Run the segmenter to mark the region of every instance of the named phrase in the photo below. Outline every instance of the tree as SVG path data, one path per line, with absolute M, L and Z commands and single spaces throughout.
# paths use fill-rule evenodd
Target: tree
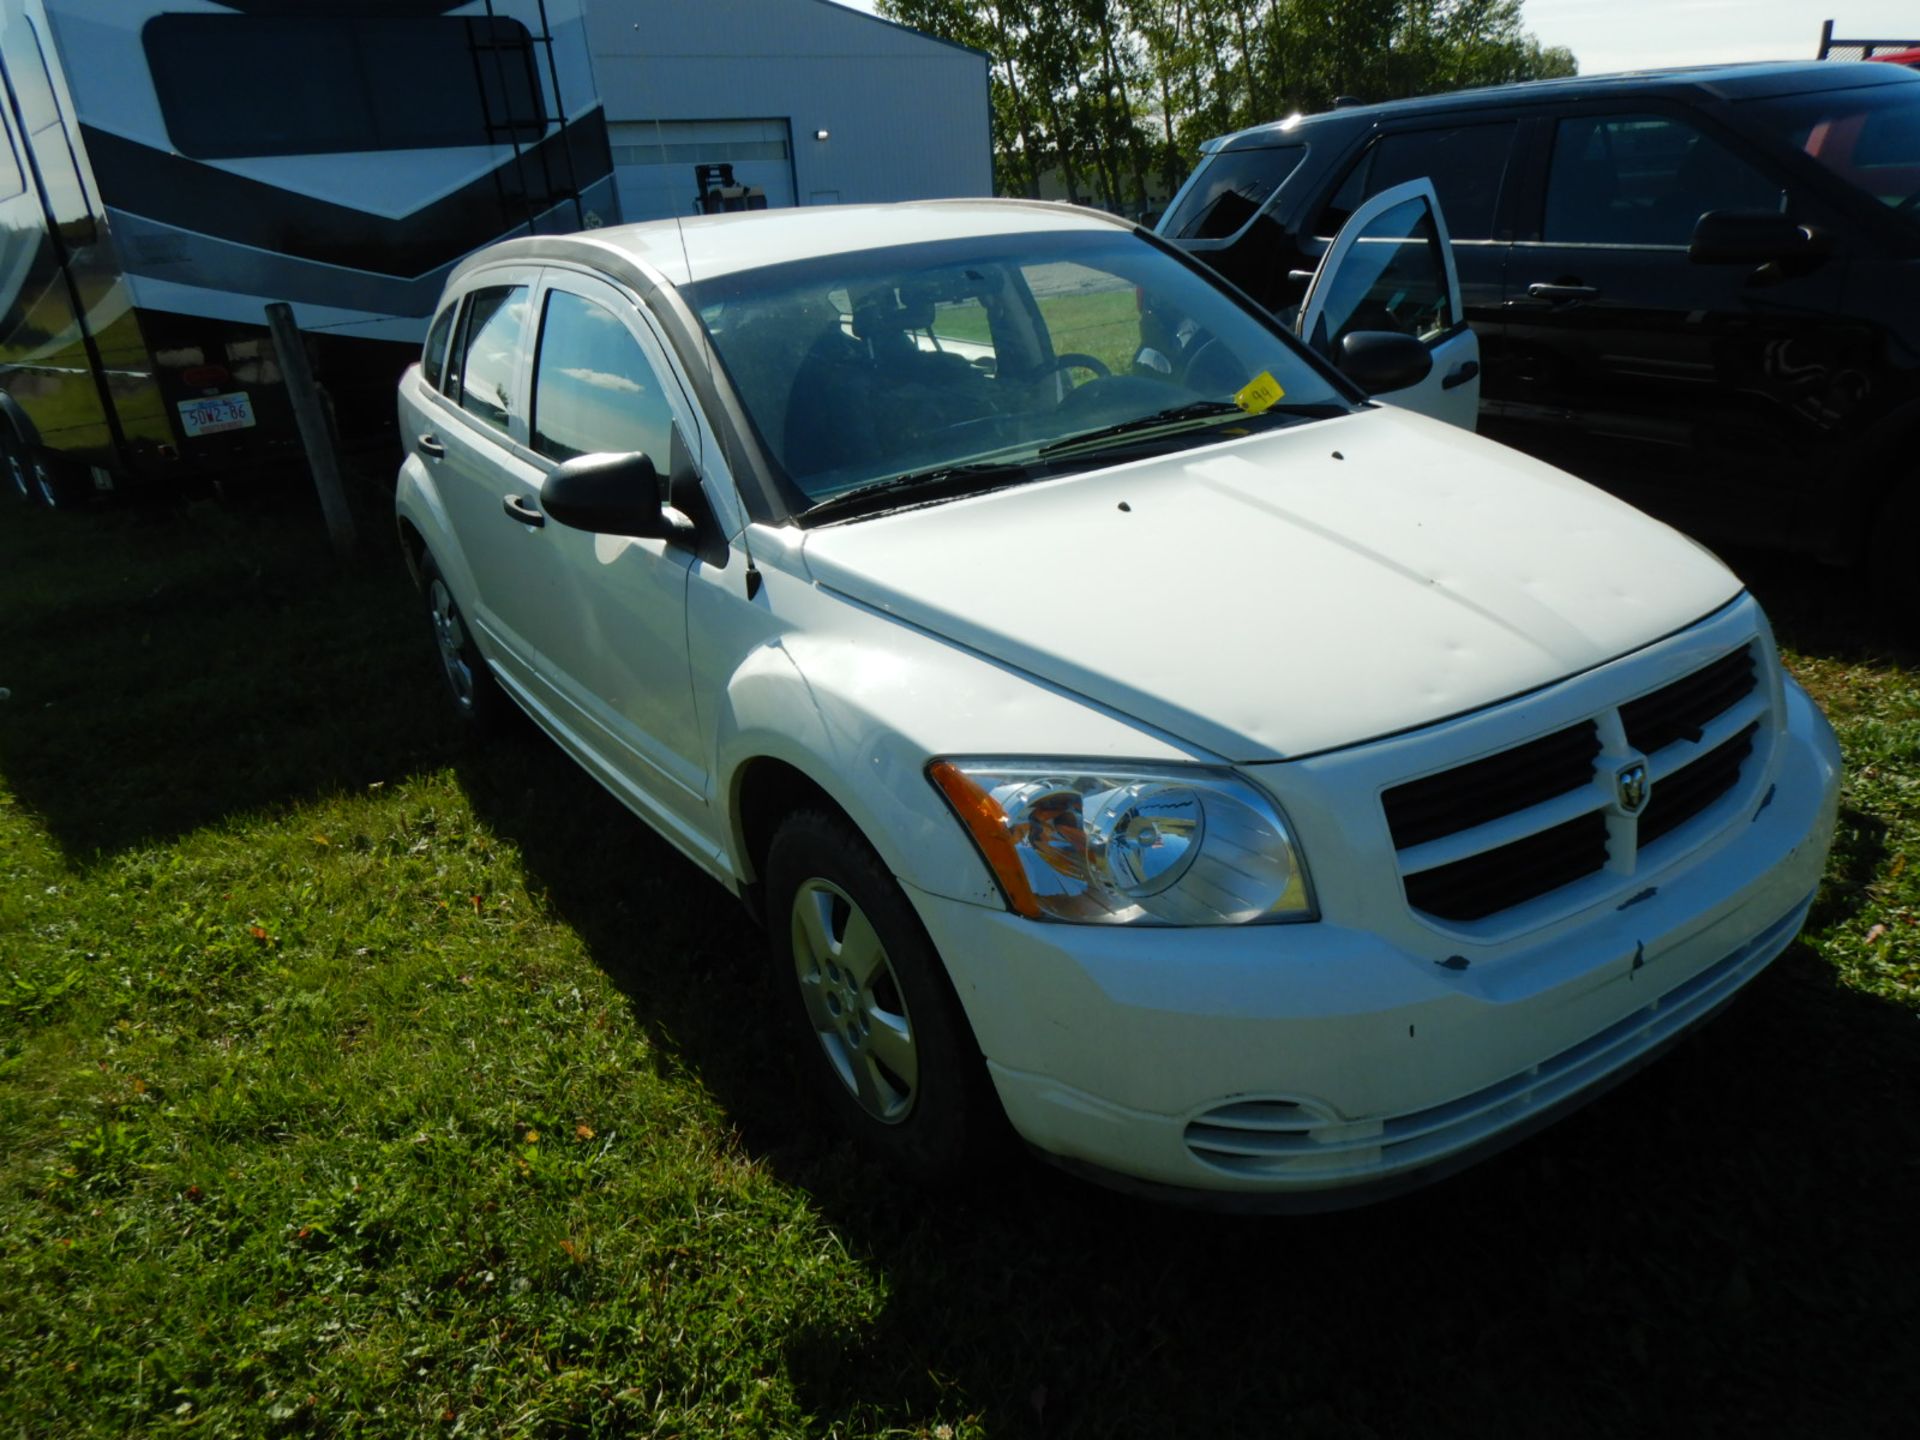
M 879 14 L 982 50 L 991 57 L 993 140 L 1000 193 L 1036 195 L 1050 173 L 1071 201 L 1095 200 L 1114 210 L 1135 210 L 1146 203 L 1151 175 L 1169 194 L 1187 174 L 1205 138 L 1298 112 L 1322 111 L 1343 95 L 1377 101 L 1577 72 L 1575 57 L 1563 47 L 1544 47 L 1524 27 L 1521 0 L 1027 0 L 877 0 Z

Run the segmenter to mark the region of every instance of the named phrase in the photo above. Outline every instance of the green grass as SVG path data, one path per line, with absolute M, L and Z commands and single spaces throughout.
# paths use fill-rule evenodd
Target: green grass
M 1755 572 L 1795 664 L 1834 714 L 1850 758 L 1842 837 L 1809 933 L 1718 1022 L 1632 1083 L 1534 1141 L 1434 1189 L 1367 1211 L 1304 1220 L 1234 1221 L 1147 1208 L 1026 1164 L 972 1194 L 922 1195 L 836 1144 L 797 1095 L 753 931 L 709 884 L 534 735 L 468 752 L 442 717 L 425 629 L 377 518 L 366 567 L 337 574 L 308 505 L 80 516 L 0 511 L 0 872 L 0 1434 L 41 1435 L 1227 1435 L 1903 1433 L 1915 1403 L 1920 1051 L 1920 671 L 1838 581 L 1773 562 Z
M 1042 295 L 1038 300 L 1055 354 L 1087 353 L 1102 361 L 1114 374 L 1128 374 L 1142 341 L 1138 305 L 1131 290 L 1108 290 L 1091 293 Z M 977 305 L 939 310 L 932 331 L 941 338 L 985 344 L 992 343 L 986 311 Z

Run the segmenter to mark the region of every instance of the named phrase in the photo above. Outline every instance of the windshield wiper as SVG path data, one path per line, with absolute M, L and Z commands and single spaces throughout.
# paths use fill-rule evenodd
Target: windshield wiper
M 995 489 L 1000 484 L 1018 483 L 1034 476 L 1037 469 L 1031 461 L 986 461 L 937 467 L 863 484 L 825 499 L 802 513 L 800 519 L 807 523 L 894 508 L 907 503 L 932 501 Z
M 1164 410 L 1050 443 L 1039 450 L 1041 456 L 1050 457 L 1101 446 L 1112 440 L 1178 427 L 1185 422 L 1233 417 L 1251 421 L 1270 415 L 1285 415 L 1292 418 L 1319 419 L 1347 413 L 1346 407 L 1330 404 L 1275 405 L 1259 412 L 1249 412 L 1232 400 L 1202 400 Z
M 1201 400 L 1163 410 L 1053 442 L 1041 448 L 1040 455 L 1052 455 L 1115 438 L 1148 430 L 1177 425 L 1185 421 L 1246 414 L 1235 402 L 1220 400 Z

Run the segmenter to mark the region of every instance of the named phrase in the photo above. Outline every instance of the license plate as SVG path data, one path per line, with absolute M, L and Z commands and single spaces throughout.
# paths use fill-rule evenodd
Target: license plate
M 185 435 L 192 438 L 256 425 L 249 396 L 245 391 L 179 402 L 178 407 Z

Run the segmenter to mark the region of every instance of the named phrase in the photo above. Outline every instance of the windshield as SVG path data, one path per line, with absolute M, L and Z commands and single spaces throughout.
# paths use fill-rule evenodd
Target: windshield
M 1350 409 L 1337 386 L 1267 323 L 1195 271 L 1136 234 L 1119 231 L 1011 234 L 853 252 L 740 272 L 687 288 L 765 450 L 790 482 L 789 503 L 800 511 L 893 481 L 953 480 L 956 469 L 979 473 L 980 485 L 1013 483 L 1096 462 L 1119 447 L 1188 444 Z
M 1770 133 L 1801 150 L 1854 187 L 1871 195 L 1894 210 L 1912 215 L 1920 204 L 1920 81 L 1794 95 L 1746 102 L 1748 117 Z

